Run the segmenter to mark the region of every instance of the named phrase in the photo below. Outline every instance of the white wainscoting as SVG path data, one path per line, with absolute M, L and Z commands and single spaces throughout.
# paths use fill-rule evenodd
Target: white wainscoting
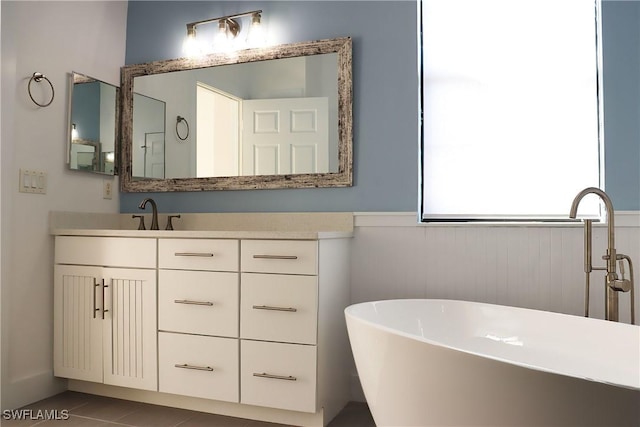
M 481 224 L 437 225 L 417 224 L 417 213 L 356 213 L 352 258 L 351 299 L 353 303 L 376 300 L 400 298 L 439 298 L 468 300 L 545 310 L 582 316 L 584 308 L 583 229 L 580 224 L 486 225 Z M 640 278 L 640 212 L 621 212 L 616 215 L 616 250 L 630 256 L 634 262 L 636 284 Z M 604 318 L 604 273 L 594 272 L 591 279 L 591 317 Z M 606 225 L 595 225 L 593 232 L 593 266 L 605 266 L 600 258 L 605 252 L 607 241 Z M 629 293 L 620 296 L 620 320 L 630 322 Z M 640 306 L 640 290 L 635 293 L 636 306 Z

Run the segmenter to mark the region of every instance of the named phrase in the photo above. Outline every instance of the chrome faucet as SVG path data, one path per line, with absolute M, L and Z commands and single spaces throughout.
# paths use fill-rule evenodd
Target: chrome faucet
M 607 214 L 608 244 L 606 252 L 602 259 L 607 261 L 607 267 L 592 267 L 592 226 L 593 220 L 584 219 L 584 249 L 585 253 L 584 264 L 584 270 L 586 274 L 585 291 L 585 317 L 589 316 L 589 299 L 590 273 L 594 270 L 606 270 L 605 284 L 606 288 L 605 295 L 605 320 L 619 321 L 618 292 L 631 292 L 631 324 L 635 323 L 633 284 L 633 270 L 630 258 L 628 256 L 616 253 L 615 241 L 614 208 L 610 199 L 606 193 L 597 187 L 588 187 L 577 194 L 572 203 L 569 218 L 576 219 L 578 206 L 584 196 L 588 194 L 597 194 L 605 204 Z M 623 278 L 619 280 L 616 268 L 616 261 L 619 261 L 622 269 L 624 259 L 628 262 L 631 275 L 630 280 L 626 280 L 623 272 Z
M 143 210 L 147 207 L 146 206 L 147 202 L 151 203 L 152 209 L 152 221 L 150 230 L 159 230 L 158 221 L 158 215 L 156 202 L 152 199 L 150 198 L 145 198 L 140 204 L 138 207 Z

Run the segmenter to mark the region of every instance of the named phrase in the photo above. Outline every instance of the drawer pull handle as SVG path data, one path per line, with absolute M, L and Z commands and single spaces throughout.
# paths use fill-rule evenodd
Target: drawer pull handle
M 252 256 L 255 259 L 262 259 L 281 260 L 297 260 L 298 258 L 297 256 L 293 255 L 267 255 L 257 254 Z
M 280 311 L 291 312 L 297 312 L 297 308 L 287 307 L 268 306 L 264 305 L 253 305 L 253 309 L 262 310 Z
M 193 305 L 212 306 L 214 305 L 213 302 L 205 301 L 182 300 L 181 300 L 174 300 L 174 303 L 181 304 Z
M 173 255 L 177 256 L 186 257 L 212 257 L 215 255 L 212 253 L 206 253 L 188 252 L 177 252 Z
M 213 371 L 214 369 L 208 366 L 200 366 L 184 364 L 175 364 L 174 366 L 177 368 L 187 369 L 205 371 Z
M 296 381 L 297 379 L 296 377 L 290 376 L 284 376 L 276 375 L 265 373 L 253 373 L 253 376 L 263 378 L 274 379 L 292 381 Z

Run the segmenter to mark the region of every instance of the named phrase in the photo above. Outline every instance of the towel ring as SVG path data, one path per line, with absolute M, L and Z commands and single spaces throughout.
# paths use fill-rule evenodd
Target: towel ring
M 176 128 L 176 134 L 178 138 L 182 141 L 184 141 L 189 137 L 190 131 L 189 125 L 187 121 L 184 117 L 178 116 L 177 115 Z M 179 132 L 178 125 L 184 121 L 187 130 L 186 132 L 186 136 L 182 137 Z
M 41 107 L 46 107 L 50 105 L 53 101 L 55 96 L 55 90 L 53 85 L 49 79 L 43 74 L 38 72 L 34 72 L 28 83 L 28 92 L 29 96 L 33 102 L 37 105 Z M 42 81 L 44 78 L 51 88 L 51 99 L 46 103 L 40 103 L 35 100 L 31 92 L 31 83 L 34 81 L 38 83 Z

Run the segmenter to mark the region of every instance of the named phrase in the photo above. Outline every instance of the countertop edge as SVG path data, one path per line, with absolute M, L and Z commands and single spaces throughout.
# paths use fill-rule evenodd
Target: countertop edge
M 83 229 L 61 228 L 54 228 L 50 230 L 50 234 L 54 236 L 82 236 L 105 237 L 124 237 L 147 238 L 201 238 L 238 239 L 264 239 L 287 240 L 309 240 L 330 239 L 349 238 L 353 237 L 353 232 L 341 231 L 257 231 L 231 230 L 204 230 L 200 231 L 190 230 L 126 230 L 104 229 Z

